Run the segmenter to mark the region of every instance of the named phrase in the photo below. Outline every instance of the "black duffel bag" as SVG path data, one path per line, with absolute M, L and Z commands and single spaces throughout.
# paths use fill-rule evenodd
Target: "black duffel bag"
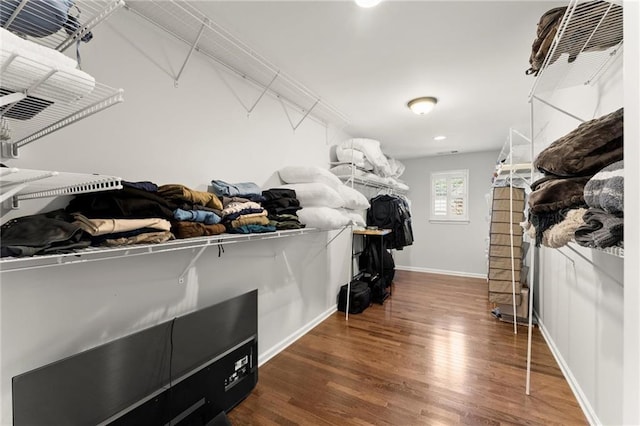
M 390 296 L 387 283 L 385 279 L 378 274 L 363 273 L 360 279 L 367 284 L 371 291 L 371 302 L 379 304 L 384 304 L 384 301 Z
M 351 281 L 349 300 L 349 313 L 354 314 L 360 313 L 366 309 L 371 303 L 371 290 L 369 287 L 368 283 L 357 280 Z M 341 286 L 338 298 L 338 310 L 342 312 L 346 312 L 348 284 Z

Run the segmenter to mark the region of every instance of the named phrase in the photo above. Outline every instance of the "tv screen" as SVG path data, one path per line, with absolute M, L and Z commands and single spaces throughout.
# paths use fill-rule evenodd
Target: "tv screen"
M 119 424 L 136 424 L 135 420 L 122 422 L 116 419 L 136 419 L 135 410 L 153 410 L 168 423 L 177 416 L 186 416 L 183 409 L 196 406 L 200 400 L 207 402 L 207 411 L 215 415 L 221 410 L 227 411 L 249 394 L 257 381 L 257 289 L 245 294 L 132 334 L 14 377 L 12 383 L 13 405 L 13 420 L 15 425 L 49 425 L 54 424 L 77 425 L 97 424 L 114 421 Z M 242 381 L 242 387 L 233 385 Z

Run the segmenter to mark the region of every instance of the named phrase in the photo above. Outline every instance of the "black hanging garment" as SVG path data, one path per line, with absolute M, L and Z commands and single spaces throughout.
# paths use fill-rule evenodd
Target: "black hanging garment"
M 384 236 L 385 247 L 400 250 L 404 247 L 413 244 L 413 233 L 411 223 L 411 217 L 408 205 L 405 200 L 399 197 L 390 195 L 380 195 L 370 200 L 371 207 L 367 211 L 367 226 L 375 226 L 381 229 L 391 229 L 392 233 Z

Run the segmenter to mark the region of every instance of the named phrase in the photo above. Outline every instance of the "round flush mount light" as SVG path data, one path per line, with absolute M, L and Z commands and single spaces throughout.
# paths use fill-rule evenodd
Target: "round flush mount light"
M 382 1 L 380 0 L 355 0 L 355 3 L 359 6 L 364 8 L 368 8 L 373 7 L 377 5 Z
M 421 97 L 412 100 L 407 103 L 407 106 L 416 114 L 420 115 L 424 115 L 430 112 L 434 108 L 437 103 L 437 99 L 434 97 Z
M 433 140 L 438 141 L 445 140 L 447 137 L 443 135 L 441 135 L 433 137 Z

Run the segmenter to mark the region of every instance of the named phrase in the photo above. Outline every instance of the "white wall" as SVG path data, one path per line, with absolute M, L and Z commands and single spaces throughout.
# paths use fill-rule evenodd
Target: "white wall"
M 11 424 L 11 377 L 55 360 L 252 289 L 259 289 L 259 358 L 262 363 L 335 309 L 338 286 L 347 281 L 350 255 L 350 236 L 346 231 L 326 246 L 336 232 L 320 232 L 289 238 L 226 245 L 221 258 L 216 247 L 209 248 L 187 275 L 187 283 L 178 285 L 178 278 L 190 261 L 196 250 L 150 255 L 2 274 L 0 293 L 1 344 L 0 349 L 1 424 Z M 304 121 L 294 133 L 278 101 L 265 96 L 250 118 L 208 62 L 195 53 L 183 74 L 177 89 L 172 82 L 186 56 L 189 48 L 129 12 L 122 10 L 94 31 L 94 40 L 82 47 L 83 68 L 101 82 L 125 89 L 125 102 L 84 120 L 23 148 L 19 159 L 8 161 L 9 165 L 27 168 L 116 175 L 130 181 L 150 180 L 158 184 L 179 183 L 204 191 L 212 178 L 231 182 L 252 181 L 266 188 L 279 182 L 273 172 L 286 165 L 315 165 L 327 167 L 330 139 L 346 137 L 313 121 Z M 51 206 L 37 201 L 24 201 L 19 210 L 3 216 L 3 222 L 13 215 L 27 215 Z
M 623 400 L 624 415 L 623 420 L 625 424 L 640 424 L 640 353 L 640 314 L 638 308 L 640 304 L 640 288 L 637 284 L 640 273 L 640 266 L 636 260 L 640 257 L 640 223 L 637 219 L 625 222 L 625 231 L 626 257 L 631 260 L 624 263 L 624 272 L 626 283 L 632 283 L 624 288 L 624 349 Z M 624 16 L 625 58 L 624 64 L 625 110 L 629 117 L 640 117 L 640 63 L 638 53 L 640 49 L 640 3 L 626 0 Z M 637 212 L 640 208 L 640 151 L 639 147 L 640 135 L 638 119 L 625 121 L 625 139 L 630 142 L 625 143 L 625 162 L 634 166 L 625 169 L 625 201 L 628 211 Z
M 485 254 L 489 232 L 489 223 L 487 219 L 490 209 L 485 197 L 490 190 L 491 178 L 499 152 L 493 151 L 402 160 L 406 168 L 401 178 L 411 187 L 407 197 L 411 200 L 412 222 L 415 240 L 414 244 L 394 253 L 397 268 L 429 272 L 446 273 L 470 276 L 486 277 L 487 269 L 487 260 Z M 434 171 L 469 169 L 469 223 L 457 224 L 429 223 L 430 189 L 430 174 Z M 505 129 L 506 138 L 509 130 Z
M 597 251 L 573 245 L 556 250 L 542 247 L 539 251 L 538 277 L 535 289 L 536 308 L 542 330 L 576 394 L 590 422 L 598 424 L 623 424 L 623 401 L 622 394 L 624 373 L 623 359 L 624 341 L 624 306 L 625 290 L 623 273 L 625 260 Z M 569 112 L 587 120 L 615 111 L 623 105 L 622 60 L 617 60 L 612 66 L 594 85 L 568 88 L 556 92 L 552 102 Z M 581 123 L 534 100 L 534 119 L 536 131 L 535 151 L 538 152 L 556 139 L 577 127 Z M 634 121 L 634 116 L 625 111 L 625 122 Z M 635 167 L 635 163 L 626 161 L 627 169 Z M 626 143 L 635 143 L 625 135 Z M 535 388 L 536 384 L 533 378 L 531 387 Z

